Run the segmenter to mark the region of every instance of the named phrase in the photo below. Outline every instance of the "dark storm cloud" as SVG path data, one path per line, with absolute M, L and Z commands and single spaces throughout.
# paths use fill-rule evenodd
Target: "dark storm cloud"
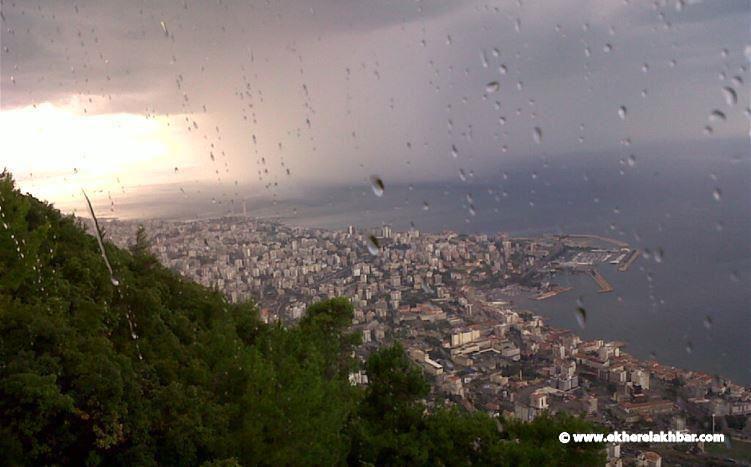
M 363 181 L 376 172 L 392 180 L 452 179 L 495 171 L 522 159 L 540 160 L 581 150 L 620 149 L 625 141 L 640 144 L 700 139 L 711 110 L 721 108 L 727 115 L 726 121 L 713 123 L 714 138 L 746 136 L 747 126 L 740 104 L 728 108 L 721 92 L 736 74 L 748 78 L 743 50 L 747 42 L 748 2 L 686 2 L 679 11 L 673 3 L 566 1 L 467 3 L 448 1 L 405 1 L 339 0 L 255 2 L 156 2 L 129 4 L 111 1 L 47 2 L 4 5 L 2 88 L 2 109 L 77 95 L 92 99 L 89 112 L 130 112 L 144 114 L 191 114 L 201 121 L 201 131 L 221 127 L 204 140 L 227 151 L 226 164 L 233 177 L 265 183 L 297 184 Z M 541 127 L 544 139 L 537 145 L 532 136 L 533 128 Z M 620 120 L 616 112 L 621 105 L 628 108 L 628 119 Z M 486 84 L 498 81 L 499 92 L 486 93 Z M 737 88 L 739 102 L 747 102 L 746 88 Z M 460 151 L 457 160 L 450 156 L 452 145 Z M 210 147 L 195 149 L 208 155 Z
M 226 52 L 240 53 L 252 45 L 263 45 L 280 41 L 291 43 L 337 33 L 359 33 L 442 14 L 454 8 L 457 3 L 444 0 L 426 3 L 391 1 L 386 2 L 325 0 L 307 2 L 305 7 L 294 1 L 260 2 L 256 5 L 248 2 L 159 2 L 138 4 L 109 1 L 51 2 L 22 4 L 4 4 L 2 40 L 4 49 L 2 74 L 4 107 L 22 105 L 41 100 L 54 100 L 69 93 L 112 94 L 143 92 L 161 88 L 175 77 L 170 62 L 175 52 L 174 42 L 179 40 L 178 48 L 187 46 L 188 52 L 179 58 L 190 63 L 203 56 Z M 165 41 L 162 23 L 167 27 L 169 39 Z M 16 83 L 11 86 L 11 75 Z

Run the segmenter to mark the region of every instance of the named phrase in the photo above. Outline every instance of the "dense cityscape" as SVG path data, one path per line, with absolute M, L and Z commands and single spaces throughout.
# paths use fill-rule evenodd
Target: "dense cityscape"
M 730 438 L 749 439 L 751 390 L 721 377 L 637 359 L 624 351 L 624 342 L 583 341 L 573 331 L 549 327 L 541 317 L 515 303 L 515 296 L 541 301 L 571 289 L 556 284 L 556 274 L 565 272 L 590 275 L 602 294 L 614 290 L 597 268 L 614 268 L 622 272 L 641 256 L 639 251 L 618 240 L 586 235 L 553 235 L 536 238 L 422 232 L 414 228 L 400 233 L 387 226 L 364 230 L 353 227 L 340 231 L 294 227 L 243 217 L 227 217 L 215 219 L 187 221 L 148 220 L 143 224 L 153 252 L 164 265 L 202 284 L 222 291 L 232 302 L 255 300 L 264 322 L 292 323 L 300 319 L 311 302 L 346 295 L 356 308 L 352 329 L 363 333 L 358 355 L 362 360 L 375 349 L 399 340 L 413 361 L 423 369 L 433 384 L 428 404 L 445 403 L 529 421 L 545 411 L 576 413 L 614 430 L 646 431 L 723 432 Z M 608 465 L 655 465 L 686 462 L 706 453 L 703 443 L 654 445 L 616 444 L 608 448 Z M 103 223 L 108 239 L 123 247 L 134 244 L 139 223 L 111 220 Z M 586 309 L 571 310 L 582 327 L 586 322 Z M 354 384 L 367 384 L 366 373 L 351 374 Z

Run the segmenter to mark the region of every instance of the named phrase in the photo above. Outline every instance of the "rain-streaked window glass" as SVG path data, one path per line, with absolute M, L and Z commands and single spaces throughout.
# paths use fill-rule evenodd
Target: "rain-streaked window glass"
M 751 461 L 751 172 L 749 84 L 751 6 L 747 0 L 593 1 L 589 0 L 447 1 L 198 1 L 154 2 L 2 0 L 0 12 L 0 396 L 0 463 L 233 465 L 539 463 L 646 465 Z M 558 433 L 647 433 L 651 430 L 698 436 L 678 444 L 611 439 L 589 444 L 566 443 Z M 548 430 L 533 440 L 526 423 Z M 701 443 L 699 434 L 722 434 Z

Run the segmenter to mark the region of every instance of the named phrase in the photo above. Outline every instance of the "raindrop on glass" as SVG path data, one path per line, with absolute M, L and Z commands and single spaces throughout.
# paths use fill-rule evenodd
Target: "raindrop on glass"
M 733 88 L 729 87 L 723 87 L 722 89 L 723 95 L 728 106 L 734 106 L 737 102 L 737 94 L 735 90 Z
M 726 120 L 726 116 L 723 111 L 717 110 L 715 110 L 710 113 L 709 117 L 709 121 L 712 122 L 719 122 L 724 121 Z
M 487 82 L 485 89 L 486 93 L 494 93 L 499 91 L 500 87 L 499 83 L 497 81 L 493 81 L 488 83 Z
M 713 192 L 712 197 L 713 195 L 714 200 L 718 202 L 721 201 L 722 196 L 722 192 L 720 188 L 716 188 Z
M 368 250 L 371 254 L 375 256 L 379 255 L 380 249 L 379 241 L 378 240 L 376 236 L 372 234 L 370 234 L 367 239 L 367 246 Z
M 575 317 L 578 324 L 580 328 L 584 329 L 586 325 L 587 316 L 587 312 L 586 311 L 583 307 L 579 306 L 576 309 L 575 313 Z
M 541 144 L 543 137 L 542 129 L 539 127 L 534 127 L 533 132 L 533 139 L 535 143 L 540 144 Z
M 625 120 L 625 119 L 627 115 L 627 108 L 624 106 L 620 106 L 617 112 L 620 119 Z
M 662 262 L 664 254 L 664 252 L 662 248 L 658 247 L 655 251 L 653 257 L 655 261 L 655 262 L 660 263 Z
M 381 197 L 384 192 L 384 183 L 380 177 L 374 175 L 370 177 L 371 187 L 373 192 L 377 197 Z

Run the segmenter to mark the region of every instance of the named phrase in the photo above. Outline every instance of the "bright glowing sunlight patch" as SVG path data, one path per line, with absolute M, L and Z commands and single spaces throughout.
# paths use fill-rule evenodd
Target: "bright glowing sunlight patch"
M 0 112 L 0 138 L 3 156 L 2 164 L 16 176 L 22 188 L 43 199 L 64 202 L 79 197 L 82 186 L 93 194 L 119 191 L 121 186 L 155 183 L 167 179 L 181 154 L 186 154 L 187 141 L 185 133 L 181 128 L 169 124 L 170 117 L 151 117 L 127 113 L 117 113 L 86 115 L 76 103 L 63 106 L 45 103 L 39 105 L 20 108 Z

